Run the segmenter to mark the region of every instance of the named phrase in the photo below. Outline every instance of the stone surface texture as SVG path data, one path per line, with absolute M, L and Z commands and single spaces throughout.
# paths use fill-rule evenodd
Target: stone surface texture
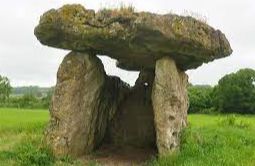
M 106 82 L 106 75 L 104 71 L 103 65 L 97 57 L 93 55 L 72 52 L 66 56 L 59 68 L 57 75 L 57 84 L 54 93 L 50 110 L 51 116 L 50 124 L 47 130 L 46 137 L 47 142 L 49 143 L 56 154 L 71 154 L 75 156 L 84 154 L 93 150 L 97 143 L 100 142 L 104 135 L 107 118 L 107 112 L 99 109 L 101 104 L 102 98 L 101 98 L 105 82 Z
M 154 69 L 156 60 L 168 55 L 175 61 L 179 69 L 185 70 L 198 67 L 204 62 L 208 62 L 212 60 L 230 55 L 232 51 L 228 41 L 222 32 L 211 27 L 205 23 L 189 16 L 180 16 L 173 14 L 160 15 L 147 12 L 135 12 L 133 8 L 107 9 L 103 9 L 96 12 L 94 10 L 86 9 L 80 5 L 66 5 L 61 8 L 56 10 L 52 9 L 47 12 L 41 17 L 39 25 L 35 28 L 35 34 L 41 43 L 49 46 L 82 52 L 92 52 L 99 55 L 107 55 L 118 60 L 117 66 L 129 70 L 140 70 L 146 68 Z
M 216 30 L 204 22 L 188 16 L 181 16 L 173 14 L 157 14 L 146 12 L 137 12 L 131 7 L 122 7 L 118 9 L 102 9 L 97 12 L 77 5 L 65 5 L 58 9 L 52 9 L 41 16 L 40 21 L 34 32 L 39 41 L 45 45 L 72 51 L 64 59 L 57 72 L 57 84 L 54 92 L 50 109 L 51 120 L 45 134 L 46 143 L 50 145 L 55 155 L 65 155 L 78 156 L 91 153 L 103 147 L 131 148 L 150 148 L 153 152 L 156 148 L 160 155 L 168 154 L 177 150 L 180 144 L 180 138 L 183 128 L 187 126 L 188 95 L 187 90 L 188 78 L 185 71 L 222 57 L 229 56 L 232 52 L 229 42 L 220 30 Z M 105 73 L 103 64 L 97 56 L 106 55 L 117 60 L 117 67 L 129 70 L 135 70 L 141 72 L 134 86 L 131 87 L 116 76 L 109 76 Z
M 154 77 L 154 71 L 141 71 L 137 80 L 134 87 L 131 88 L 125 99 L 119 104 L 118 111 L 112 122 L 109 127 L 110 143 L 116 146 L 125 147 L 129 146 L 143 148 L 155 147 L 155 141 L 156 141 L 155 137 L 154 118 L 152 105 L 151 98 L 151 91 L 153 83 Z
M 180 141 L 179 137 L 180 137 L 182 129 L 187 125 L 187 120 L 188 100 L 187 91 L 186 87 L 188 82 L 188 76 L 183 72 L 178 70 L 175 63 L 170 57 L 165 57 L 157 61 L 156 65 L 155 74 L 155 78 L 152 93 L 152 101 L 154 113 L 155 124 L 157 140 L 157 146 L 159 153 L 163 155 L 171 152 L 175 150 L 179 147 Z

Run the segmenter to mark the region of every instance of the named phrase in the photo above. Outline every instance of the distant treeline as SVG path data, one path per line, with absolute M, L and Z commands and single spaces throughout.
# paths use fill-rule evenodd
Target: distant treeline
M 11 91 L 11 95 L 17 96 L 21 96 L 27 94 L 31 94 L 37 97 L 42 97 L 46 96 L 48 92 L 53 88 L 51 87 L 47 87 L 31 86 L 23 86 L 19 87 L 13 87 Z
M 21 87 L 17 87 L 11 88 L 11 90 L 9 96 L 5 97 L 5 99 L 1 99 L 0 97 L 0 107 L 4 107 L 23 108 L 43 108 L 41 109 L 47 108 L 45 109 L 49 108 L 50 103 L 54 88 L 52 87 L 48 87 L 30 86 L 25 86 Z
M 211 87 L 213 86 L 198 85 L 194 86 L 190 85 L 188 88 L 188 93 L 190 102 L 189 113 L 230 113 L 251 114 L 255 114 L 255 70 L 249 69 L 242 69 L 235 73 L 229 74 L 220 79 L 217 86 Z
M 229 74 L 220 79 L 217 85 L 213 87 L 208 85 L 188 85 L 188 92 L 190 104 L 188 113 L 228 113 L 255 114 L 255 70 L 251 69 L 242 69 L 235 73 Z M 0 77 L 0 107 L 30 108 L 49 108 L 54 88 L 55 87 L 43 88 L 37 86 L 19 87 L 11 88 L 10 83 L 7 77 Z

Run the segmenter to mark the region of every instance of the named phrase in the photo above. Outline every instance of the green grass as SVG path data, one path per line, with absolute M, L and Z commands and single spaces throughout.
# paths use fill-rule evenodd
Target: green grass
M 41 143 L 42 134 L 45 126 L 49 118 L 49 113 L 45 110 L 40 110 L 18 109 L 4 108 L 0 108 L 0 166 L 19 165 L 31 165 L 33 164 L 26 163 L 25 159 L 30 157 L 32 160 L 31 156 L 34 156 L 34 152 L 39 159 L 40 160 L 44 160 L 42 156 L 45 156 L 49 162 L 49 157 L 47 158 L 47 153 L 40 153 L 44 150 L 38 147 Z M 30 156 L 29 156 L 28 152 L 31 152 Z M 41 149 L 37 152 L 36 149 Z
M 43 143 L 43 133 L 49 119 L 49 113 L 47 110 L 33 109 L 20 109 L 0 108 L 0 166 L 53 166 L 61 166 L 80 165 L 80 163 L 67 156 L 63 156 L 56 158 L 52 153 L 48 147 Z
M 154 166 L 167 166 L 171 165 L 192 166 L 237 166 L 255 166 L 255 116 L 223 115 L 189 115 L 189 126 L 184 132 L 182 136 L 182 145 L 179 152 L 175 154 L 170 155 L 156 159 L 150 162 L 149 165 Z
M 179 152 L 149 161 L 146 165 L 153 166 L 213 166 L 217 165 L 222 166 L 255 166 L 255 116 L 247 115 L 193 115 L 189 115 L 189 127 L 182 133 L 182 144 Z M 43 132 L 49 118 L 49 113 L 45 110 L 14 109 L 0 108 L 0 166 L 33 165 L 46 166 L 51 165 L 58 166 L 81 165 L 79 163 L 66 156 L 59 158 L 55 158 L 49 149 L 42 144 L 42 140 Z
M 48 111 L 44 110 L 34 110 L 16 109 L 4 108 L 0 108 L 0 150 L 5 150 L 9 149 L 21 140 L 28 135 L 38 136 L 42 136 L 43 130 L 49 118 L 49 114 Z
M 5 133 L 9 133 L 34 132 L 41 132 L 47 122 L 49 118 L 49 114 L 48 111 L 44 110 L 36 109 L 31 110 L 29 109 L 22 109 L 4 108 L 0 108 L 0 135 Z

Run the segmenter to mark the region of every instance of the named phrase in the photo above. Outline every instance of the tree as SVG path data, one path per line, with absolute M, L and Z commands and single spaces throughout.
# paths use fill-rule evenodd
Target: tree
M 189 108 L 188 112 L 191 113 L 206 113 L 206 111 L 212 108 L 213 108 L 213 102 L 212 95 L 213 89 L 211 86 L 203 85 L 204 86 L 200 85 L 192 86 L 192 85 L 188 87 L 189 104 Z
M 42 98 L 43 107 L 45 108 L 49 108 L 52 98 L 54 91 L 54 87 L 51 87 L 48 91 L 46 96 Z
M 0 75 L 0 102 L 5 102 L 8 98 L 9 100 L 9 95 L 10 95 L 12 87 L 11 89 L 11 87 L 10 82 L 8 78 Z
M 242 69 L 238 71 L 238 72 L 226 75 L 221 79 L 216 87 L 215 86 L 214 92 L 215 100 L 215 104 L 217 108 L 220 112 L 229 113 L 255 113 L 255 70 L 249 69 Z

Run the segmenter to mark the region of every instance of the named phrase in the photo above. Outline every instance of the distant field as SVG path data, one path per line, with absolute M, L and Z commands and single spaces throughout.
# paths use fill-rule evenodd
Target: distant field
M 192 114 L 188 116 L 188 120 L 191 126 L 194 127 L 200 127 L 198 128 L 205 127 L 213 127 L 218 128 L 219 122 L 219 121 L 226 120 L 227 117 L 232 117 L 234 116 L 236 120 L 236 124 L 237 123 L 241 121 L 242 121 L 245 123 L 251 125 L 249 126 L 255 130 L 255 116 L 253 115 L 232 115 L 234 114 L 228 115 L 215 115 L 197 114 Z
M 25 109 L 5 108 L 0 108 L 0 135 L 4 132 L 18 132 L 29 131 L 34 130 L 39 128 L 40 129 L 44 127 L 47 122 L 49 118 L 49 113 L 47 110 L 33 109 L 34 110 L 26 109 Z
M 172 165 L 181 166 L 215 166 L 219 165 L 230 166 L 255 166 L 255 116 L 223 115 L 189 115 L 189 126 L 182 135 L 182 144 L 180 152 L 173 155 L 149 161 L 146 165 L 153 166 L 168 166 Z M 59 166 L 64 165 L 80 165 L 79 162 L 76 162 L 68 158 L 58 159 L 54 158 L 48 150 L 44 148 L 41 142 L 43 131 L 48 121 L 49 117 L 48 111 L 44 110 L 14 109 L 10 109 L 0 108 L 0 166 L 33 165 L 38 165 L 42 166 L 55 165 Z M 90 165 L 96 165 L 94 162 Z

